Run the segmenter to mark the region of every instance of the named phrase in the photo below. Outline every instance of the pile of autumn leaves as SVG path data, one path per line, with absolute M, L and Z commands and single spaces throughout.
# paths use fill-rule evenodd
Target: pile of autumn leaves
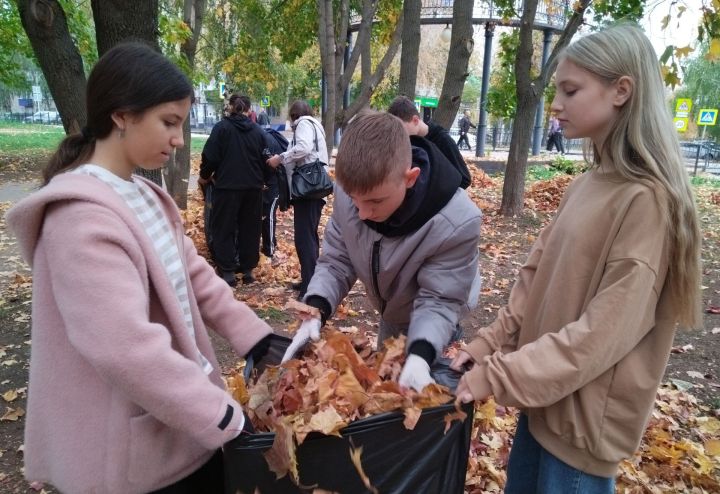
M 321 341 L 308 346 L 302 358 L 293 359 L 280 366 L 271 366 L 248 384 L 237 370 L 227 378 L 228 386 L 234 396 L 245 408 L 256 430 L 275 432 L 272 448 L 265 454 L 269 467 L 279 478 L 289 473 L 297 485 L 299 481 L 296 449 L 311 432 L 340 436 L 340 431 L 352 421 L 390 411 L 402 411 L 405 417 L 403 426 L 412 431 L 421 417 L 422 409 L 446 404 L 454 398 L 447 387 L 431 383 L 420 393 L 399 386 L 397 382 L 405 357 L 405 336 L 385 340 L 382 351 L 375 352 L 369 337 L 361 333 L 348 334 L 332 329 L 324 331 Z M 445 416 L 446 431 L 453 420 L 465 420 L 466 414 L 456 407 L 456 411 Z M 359 474 L 364 477 L 358 455 L 356 464 Z

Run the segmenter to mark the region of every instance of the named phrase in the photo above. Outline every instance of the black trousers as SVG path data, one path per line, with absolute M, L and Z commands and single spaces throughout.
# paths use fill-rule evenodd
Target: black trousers
M 472 149 L 471 148 L 467 135 L 467 133 L 462 133 L 461 131 L 459 138 L 457 142 L 458 149 L 461 149 L 461 142 L 465 141 L 464 142 L 468 150 Z
M 156 491 L 151 492 L 150 494 L 196 494 L 200 493 L 215 494 L 224 494 L 225 489 L 223 455 L 222 450 L 218 450 L 204 465 L 190 475 L 171 485 Z
M 210 218 L 213 243 L 213 253 L 215 262 L 219 270 L 225 272 L 245 272 L 250 271 L 259 264 L 259 249 L 262 221 L 262 191 L 258 189 L 236 190 L 214 188 L 212 198 L 212 207 Z
M 264 255 L 268 257 L 272 257 L 277 246 L 276 231 L 276 215 L 278 207 L 278 203 L 279 193 L 277 179 L 267 183 L 262 195 L 262 219 L 261 242 L 261 250 Z
M 323 206 L 325 205 L 325 201 L 321 199 L 313 199 L 309 200 L 298 200 L 293 202 L 294 216 L 294 225 L 295 247 L 299 259 L 301 270 L 301 278 L 300 295 L 304 295 L 314 272 L 319 253 L 320 241 L 319 243 L 318 229 Z
M 552 134 L 548 137 L 547 144 L 547 151 L 552 151 L 552 147 L 555 146 L 558 151 L 563 154 L 565 153 L 563 142 L 563 137 L 561 132 L 557 132 Z

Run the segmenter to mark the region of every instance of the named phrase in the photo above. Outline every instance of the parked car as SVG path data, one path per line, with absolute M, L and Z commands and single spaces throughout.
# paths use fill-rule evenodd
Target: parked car
M 25 118 L 25 121 L 29 123 L 44 123 L 42 124 L 59 123 L 59 113 L 56 111 L 38 111 L 32 115 Z
M 687 159 L 694 159 L 697 157 L 703 160 L 707 157 L 710 160 L 720 159 L 720 144 L 713 141 L 704 140 L 706 141 L 684 141 L 680 143 L 682 155 Z

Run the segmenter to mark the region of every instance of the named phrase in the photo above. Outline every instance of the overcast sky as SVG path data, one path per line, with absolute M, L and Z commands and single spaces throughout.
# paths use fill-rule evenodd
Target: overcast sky
M 700 18 L 700 9 L 703 0 L 677 0 L 672 12 L 673 17 L 666 30 L 662 30 L 662 20 L 670 12 L 670 5 L 674 2 L 670 0 L 650 0 L 646 9 L 646 14 L 642 24 L 658 55 L 662 54 L 666 46 L 671 44 L 681 48 L 688 45 L 695 46 L 697 42 L 697 28 Z M 683 5 L 688 8 L 682 15 L 679 21 L 676 17 L 677 13 L 677 5 Z

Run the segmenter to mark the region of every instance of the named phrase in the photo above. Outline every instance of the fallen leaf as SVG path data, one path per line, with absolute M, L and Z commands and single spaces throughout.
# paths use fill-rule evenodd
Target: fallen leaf
M 19 407 L 15 409 L 10 407 L 6 407 L 6 412 L 1 418 L 0 416 L 0 421 L 16 421 L 25 415 L 25 411 Z
M 13 389 L 6 392 L 2 394 L 3 399 L 8 402 L 12 402 L 18 398 L 18 393 L 17 391 Z
M 362 450 L 363 450 L 362 446 L 355 448 L 351 446 L 350 450 L 350 454 L 351 460 L 357 471 L 366 488 L 374 494 L 379 494 L 379 492 L 372 484 L 369 478 L 365 472 L 362 466 L 361 460 Z

